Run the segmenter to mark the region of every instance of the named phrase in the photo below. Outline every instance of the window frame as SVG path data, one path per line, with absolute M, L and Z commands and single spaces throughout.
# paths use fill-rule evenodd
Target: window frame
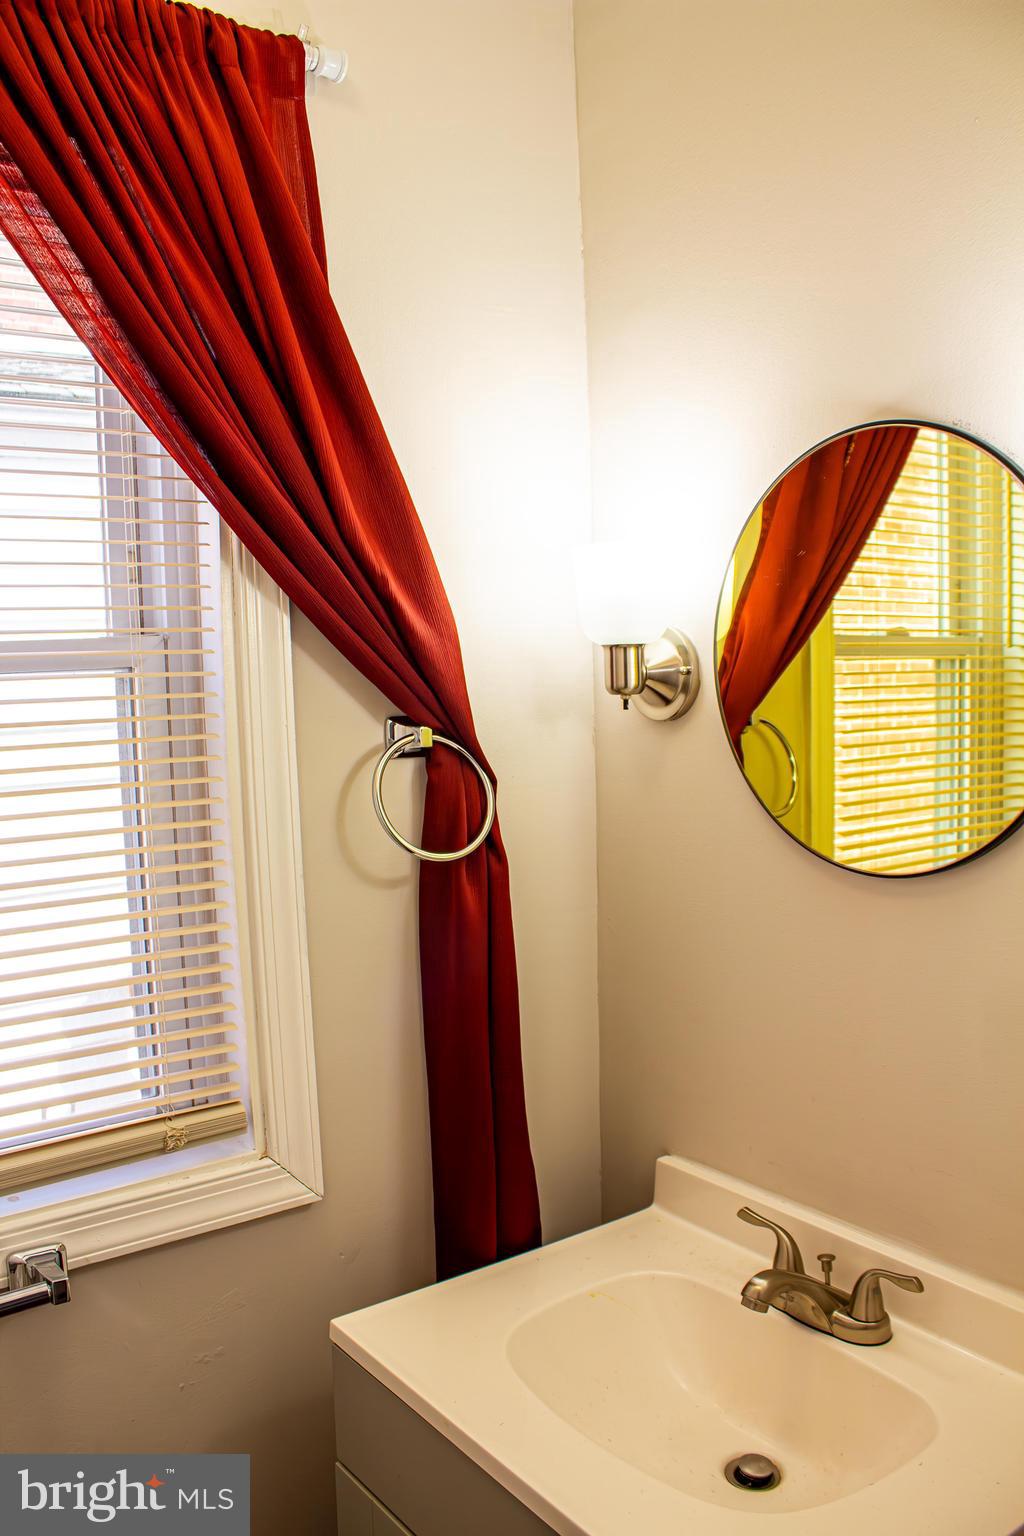
M 303 887 L 289 600 L 225 526 L 221 524 L 221 582 L 228 807 L 234 868 L 240 978 L 255 1145 L 251 1151 L 220 1157 L 215 1153 L 199 1164 L 61 1200 L 56 1182 L 54 1202 L 0 1216 L 0 1268 L 6 1253 L 52 1241 L 65 1242 L 72 1269 L 315 1202 L 324 1196 Z

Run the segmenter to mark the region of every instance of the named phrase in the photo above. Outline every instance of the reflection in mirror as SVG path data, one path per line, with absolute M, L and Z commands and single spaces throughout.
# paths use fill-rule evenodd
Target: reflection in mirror
M 726 575 L 715 628 L 719 695 L 725 725 L 747 781 L 778 823 L 812 851 L 851 869 L 890 877 L 921 874 L 959 862 L 998 841 L 1024 814 L 1024 484 L 1006 460 L 961 434 L 933 424 L 886 423 L 842 433 L 810 452 L 777 481 L 746 523 Z

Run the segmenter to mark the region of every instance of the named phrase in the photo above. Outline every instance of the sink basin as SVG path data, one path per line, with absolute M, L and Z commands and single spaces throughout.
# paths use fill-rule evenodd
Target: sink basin
M 752 1495 L 727 1483 L 721 1469 L 736 1455 L 752 1450 L 770 1456 L 782 1470 L 782 1484 L 770 1494 L 772 1513 L 824 1505 L 877 1481 L 918 1455 L 935 1437 L 938 1422 L 925 1400 L 860 1357 L 865 1353 L 778 1317 L 762 1317 L 737 1306 L 736 1297 L 680 1275 L 624 1274 L 544 1308 L 513 1330 L 508 1347 L 510 1363 L 532 1392 L 564 1421 L 619 1459 L 680 1491 L 715 1504 L 749 1509 Z
M 654 1203 L 649 1209 L 529 1254 L 333 1321 L 332 1340 L 561 1536 L 749 1536 L 752 1521 L 768 1516 L 775 1536 L 1012 1536 L 1024 1515 L 1024 1297 L 693 1162 L 667 1157 L 658 1162 Z M 880 1347 L 857 1347 L 803 1326 L 773 1309 L 762 1316 L 739 1305 L 740 1289 L 771 1257 L 771 1238 L 735 1219 L 746 1204 L 790 1229 L 804 1253 L 838 1253 L 835 1283 L 846 1286 L 864 1269 L 879 1267 L 919 1274 L 924 1294 L 887 1291 L 894 1338 Z M 727 1463 L 750 1452 L 769 1457 L 782 1471 L 777 1488 L 734 1487 L 723 1474 Z

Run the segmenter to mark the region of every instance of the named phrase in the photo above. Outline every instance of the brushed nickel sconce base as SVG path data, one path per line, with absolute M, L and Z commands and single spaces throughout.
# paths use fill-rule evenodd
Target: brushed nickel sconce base
M 700 688 L 700 668 L 697 652 L 689 638 L 678 629 L 669 627 L 661 637 L 642 648 L 639 669 L 628 668 L 624 669 L 635 676 L 637 687 L 622 691 L 623 700 L 648 719 L 662 721 L 676 719 L 688 712 L 697 698 Z M 606 668 L 606 681 L 610 684 L 619 667 L 614 666 L 610 656 Z M 606 653 L 621 650 L 641 650 L 637 648 L 606 647 Z M 620 692 L 609 685 L 609 691 Z

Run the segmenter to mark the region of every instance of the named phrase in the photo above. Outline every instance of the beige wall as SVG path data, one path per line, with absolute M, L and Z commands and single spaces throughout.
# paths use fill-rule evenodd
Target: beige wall
M 318 86 L 311 107 L 335 294 L 428 530 L 459 621 L 480 731 L 500 775 L 520 953 L 529 1103 L 547 1233 L 556 1237 L 598 1218 L 595 808 L 590 655 L 566 598 L 566 548 L 588 534 L 585 353 L 570 12 L 565 0 L 329 0 L 278 7 L 237 0 L 242 18 L 284 29 L 308 19 L 315 36 L 351 51 L 351 78 L 342 87 Z M 431 1274 L 429 1170 L 416 977 L 414 867 L 382 837 L 369 805 L 369 771 L 379 749 L 385 702 L 300 621 L 294 642 L 304 847 L 327 1199 L 321 1205 L 81 1272 L 70 1308 L 27 1314 L 4 1325 L 0 1385 L 0 1440 L 6 1449 L 248 1450 L 254 1453 L 257 1536 L 334 1531 L 328 1318 L 429 1279 Z M 392 805 L 403 809 L 399 770 Z
M 1024 11 L 1010 0 L 849 0 L 578 0 L 575 10 L 596 526 L 632 529 L 652 542 L 682 532 L 679 616 L 711 668 L 714 605 L 733 539 L 762 492 L 786 462 L 831 431 L 879 415 L 904 412 L 966 425 L 1024 462 L 1024 99 L 1020 87 Z M 1024 1251 L 1020 1086 L 1024 1073 L 1021 936 L 1024 834 L 968 868 L 919 881 L 885 883 L 829 868 L 790 842 L 757 806 L 732 762 L 710 681 L 688 720 L 659 728 L 602 703 L 598 715 L 602 1067 L 606 1212 L 615 1215 L 647 1199 L 657 1153 L 685 1153 L 997 1277 L 1018 1280 Z

